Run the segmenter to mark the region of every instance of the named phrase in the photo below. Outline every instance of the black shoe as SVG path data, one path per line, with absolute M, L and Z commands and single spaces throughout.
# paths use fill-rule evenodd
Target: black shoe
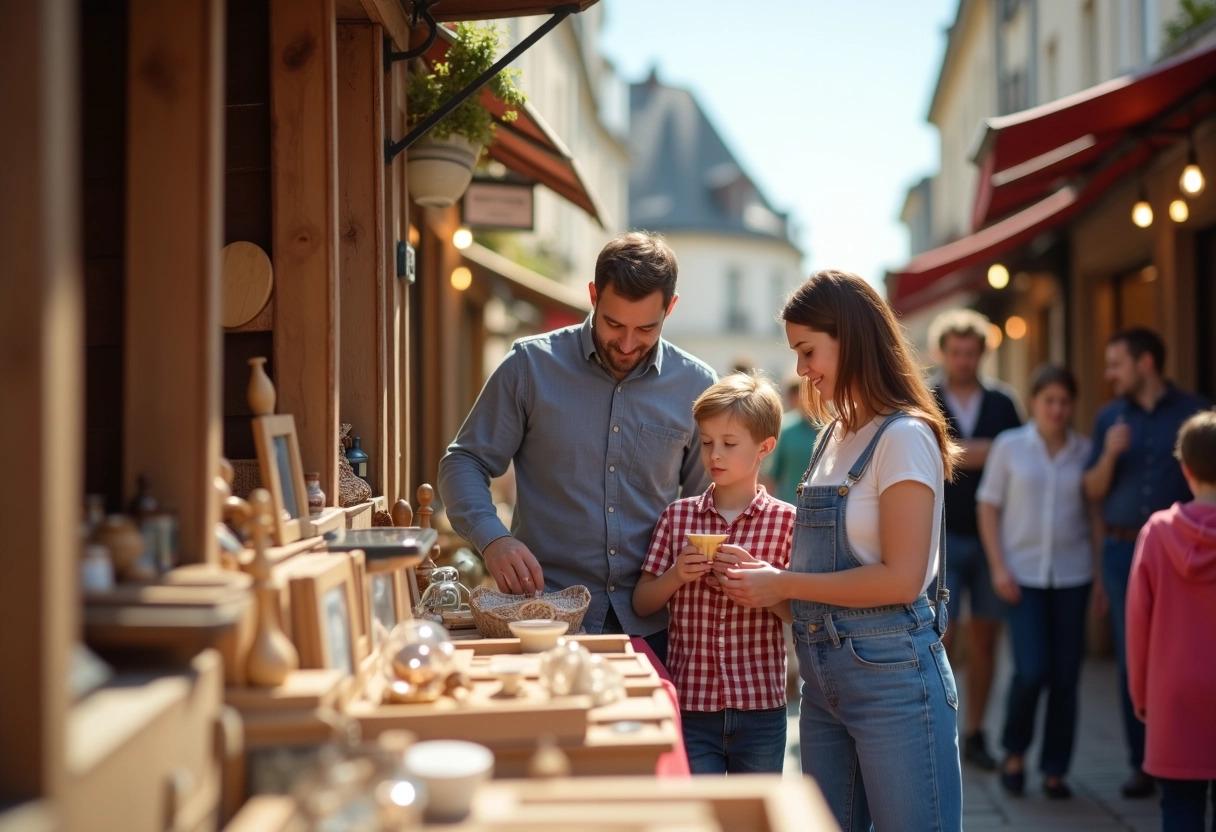
M 983 732 L 978 731 L 967 736 L 963 749 L 963 759 L 980 769 L 991 771 L 996 769 L 996 760 L 988 753 Z
M 1053 783 L 1048 780 L 1044 780 L 1043 787 L 1044 792 L 1048 798 L 1055 799 L 1067 799 L 1071 798 L 1073 793 L 1068 785 L 1061 779 Z
M 1121 793 L 1126 798 L 1133 799 L 1149 797 L 1155 792 L 1155 781 L 1153 777 L 1141 770 L 1137 770 L 1131 776 L 1121 787 Z
M 1002 769 L 1000 776 L 1000 782 L 1005 791 L 1013 796 L 1022 796 L 1025 788 L 1025 771 L 1010 772 Z

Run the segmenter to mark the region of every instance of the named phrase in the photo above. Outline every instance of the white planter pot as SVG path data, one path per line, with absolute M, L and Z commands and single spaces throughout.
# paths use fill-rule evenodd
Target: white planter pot
M 471 181 L 473 170 L 481 151 L 481 146 L 472 144 L 462 136 L 453 135 L 438 142 L 425 135 L 408 149 L 408 187 L 411 198 L 422 206 L 438 208 L 449 208 L 461 197 Z

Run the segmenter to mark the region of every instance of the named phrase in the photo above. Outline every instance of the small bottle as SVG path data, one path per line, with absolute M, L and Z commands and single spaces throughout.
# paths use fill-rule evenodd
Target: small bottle
M 320 473 L 306 473 L 305 478 L 307 495 L 310 515 L 315 516 L 321 514 L 325 506 L 325 495 L 319 484 L 320 477 Z
M 353 447 L 346 451 L 346 455 L 355 474 L 360 477 L 366 479 L 367 474 L 368 456 L 361 448 L 361 436 L 353 436 Z
M 97 593 L 109 591 L 113 589 L 115 582 L 114 568 L 109 549 L 105 545 L 92 543 L 85 545 L 80 566 L 80 577 L 81 587 L 84 591 Z

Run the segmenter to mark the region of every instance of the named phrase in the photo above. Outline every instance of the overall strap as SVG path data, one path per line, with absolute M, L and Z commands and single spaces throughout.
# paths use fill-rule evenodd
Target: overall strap
M 859 456 L 847 476 L 848 484 L 851 485 L 857 482 L 863 475 L 882 435 L 885 430 L 899 419 L 908 415 L 902 411 L 896 411 L 888 416 L 879 427 L 875 435 Z
M 940 519 L 938 569 L 936 584 L 934 629 L 940 639 L 944 634 L 948 621 L 946 608 L 951 594 L 946 587 L 946 526 L 944 499 Z

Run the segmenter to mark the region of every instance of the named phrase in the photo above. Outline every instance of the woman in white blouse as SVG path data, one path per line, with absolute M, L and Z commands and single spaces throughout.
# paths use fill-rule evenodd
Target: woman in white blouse
M 998 435 L 992 444 L 977 494 L 978 522 L 996 593 L 1011 606 L 1008 616 L 1015 668 L 1008 695 L 1003 741 L 1006 754 L 1001 771 L 1002 786 L 1015 795 L 1023 794 L 1025 782 L 1025 753 L 1031 742 L 1039 696 L 1047 689 L 1047 709 L 1040 763 L 1045 794 L 1053 798 L 1069 798 L 1072 792 L 1064 780 L 1072 755 L 1078 708 L 1078 684 L 1084 644 L 1086 614 L 1092 586 L 1095 604 L 1104 606 L 1100 583 L 1094 584 L 1098 516 L 1083 496 L 1082 479 L 1091 441 L 1069 428 L 1077 384 L 1072 374 L 1061 366 L 1043 365 L 1031 376 L 1030 423 Z

